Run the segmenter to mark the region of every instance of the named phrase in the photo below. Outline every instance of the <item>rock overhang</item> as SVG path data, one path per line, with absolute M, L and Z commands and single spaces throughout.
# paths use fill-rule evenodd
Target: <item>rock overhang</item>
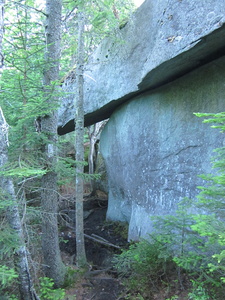
M 166 3 L 162 0 L 153 3 L 151 0 L 146 0 L 133 16 L 127 25 L 121 30 L 116 31 L 114 37 L 105 39 L 90 58 L 85 68 L 84 99 L 85 127 L 107 118 L 123 103 L 148 90 L 152 90 L 170 82 L 203 65 L 225 55 L 225 0 L 217 1 L 209 0 L 202 2 L 195 0 L 184 1 L 170 0 Z M 70 78 L 63 83 L 65 91 L 69 91 L 63 99 L 62 105 L 59 111 L 59 122 L 58 131 L 60 135 L 74 130 L 74 120 L 75 110 L 73 101 L 75 90 L 75 81 Z

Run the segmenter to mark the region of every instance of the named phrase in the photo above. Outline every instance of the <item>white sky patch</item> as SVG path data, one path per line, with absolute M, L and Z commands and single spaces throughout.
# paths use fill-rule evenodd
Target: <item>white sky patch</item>
M 133 0 L 134 3 L 136 7 L 138 7 L 146 0 Z

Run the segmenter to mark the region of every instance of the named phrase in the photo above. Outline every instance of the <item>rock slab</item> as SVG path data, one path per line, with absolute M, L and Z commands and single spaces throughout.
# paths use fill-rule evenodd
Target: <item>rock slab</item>
M 138 93 L 161 86 L 214 59 L 225 54 L 225 0 L 216 1 L 212 0 L 201 1 L 197 0 L 160 0 L 156 1 L 146 0 L 122 30 L 116 30 L 111 37 L 105 39 L 90 58 L 85 71 L 85 88 L 84 92 L 85 102 L 84 108 L 85 112 L 85 124 L 89 125 L 109 117 L 117 107 Z M 76 92 L 73 71 L 70 75 L 64 83 L 66 93 L 60 111 L 59 133 L 63 134 L 74 129 L 74 96 Z
M 211 166 L 210 161 L 214 148 L 225 145 L 225 139 L 224 134 L 206 124 L 202 124 L 202 119 L 195 116 L 192 112 L 219 112 L 225 109 L 224 103 L 225 87 L 224 81 L 225 75 L 225 57 L 188 74 L 165 86 L 151 92 L 147 92 L 137 97 L 120 107 L 112 115 L 101 136 L 101 151 L 105 160 L 109 182 L 109 203 L 107 215 L 108 219 L 113 220 L 125 221 L 129 223 L 129 240 L 137 240 L 141 237 L 147 237 L 152 230 L 152 223 L 149 216 L 173 214 L 177 208 L 177 204 L 185 197 L 193 198 L 198 194 L 197 186 L 205 184 L 197 175 L 211 172 Z

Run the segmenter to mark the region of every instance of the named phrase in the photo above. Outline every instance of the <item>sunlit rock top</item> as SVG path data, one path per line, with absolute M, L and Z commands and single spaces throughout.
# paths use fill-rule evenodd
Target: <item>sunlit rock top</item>
M 195 0 L 160 0 L 156 1 L 146 0 L 139 8 L 124 28 L 118 30 L 113 37 L 105 39 L 90 58 L 85 68 L 85 101 L 84 105 L 85 113 L 85 125 L 89 125 L 101 120 L 108 118 L 117 107 L 135 95 L 165 84 L 225 54 L 225 0 L 216 1 L 212 0 L 203 1 Z M 75 87 L 74 72 L 63 83 L 66 93 L 60 110 L 59 123 L 59 133 L 64 134 L 74 129 L 74 99 Z

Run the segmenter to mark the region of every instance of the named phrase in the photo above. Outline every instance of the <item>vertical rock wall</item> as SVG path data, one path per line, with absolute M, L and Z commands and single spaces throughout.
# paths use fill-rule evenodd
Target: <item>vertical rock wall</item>
M 101 136 L 101 151 L 105 160 L 109 179 L 109 204 L 107 216 L 110 220 L 129 221 L 129 239 L 136 240 L 140 237 L 146 237 L 147 233 L 151 232 L 152 226 L 149 216 L 171 214 L 176 210 L 177 204 L 183 197 L 194 197 L 198 192 L 196 186 L 203 184 L 201 179 L 196 175 L 211 171 L 210 159 L 213 149 L 222 146 L 225 142 L 225 136 L 217 130 L 206 124 L 202 124 L 203 120 L 194 116 L 192 112 L 217 112 L 225 110 L 225 57 L 207 65 L 163 87 L 137 97 L 118 108 L 112 115 Z

